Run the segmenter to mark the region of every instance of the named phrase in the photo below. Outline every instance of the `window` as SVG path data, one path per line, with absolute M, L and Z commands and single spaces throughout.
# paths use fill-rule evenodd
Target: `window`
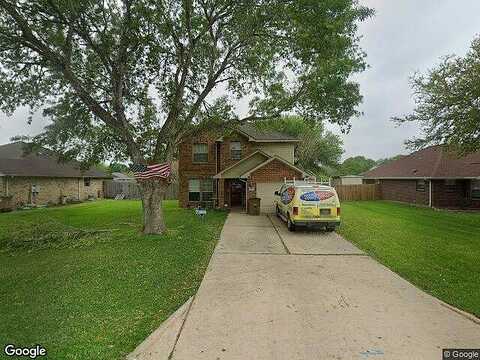
M 91 179 L 89 178 L 84 178 L 84 185 L 85 187 L 89 187 L 91 183 Z
M 454 179 L 446 179 L 445 182 L 445 191 L 448 192 L 455 192 L 456 190 L 456 180 Z
M 231 159 L 234 160 L 240 160 L 241 158 L 241 143 L 239 142 L 230 142 L 230 151 Z
M 213 179 L 190 179 L 188 183 L 189 201 L 195 202 L 200 201 L 208 202 L 213 200 Z
M 417 180 L 416 183 L 416 191 L 424 192 L 425 190 L 425 180 Z
M 471 197 L 474 199 L 480 199 L 480 180 L 472 180 L 471 187 Z
M 204 163 L 208 162 L 208 144 L 201 143 L 203 144 L 194 144 L 193 147 L 193 162 L 196 163 Z

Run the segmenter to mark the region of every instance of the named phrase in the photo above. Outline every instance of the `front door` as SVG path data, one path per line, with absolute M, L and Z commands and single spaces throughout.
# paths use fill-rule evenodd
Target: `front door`
M 231 182 L 230 193 L 231 207 L 239 207 L 244 206 L 245 192 L 245 183 L 239 180 L 234 180 Z

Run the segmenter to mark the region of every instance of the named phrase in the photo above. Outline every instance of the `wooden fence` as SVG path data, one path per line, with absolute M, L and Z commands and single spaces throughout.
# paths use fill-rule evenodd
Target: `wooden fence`
M 361 200 L 381 200 L 380 184 L 362 184 L 360 185 L 336 185 L 335 188 L 339 197 L 340 201 Z
M 104 181 L 104 193 L 106 198 L 114 198 L 118 195 L 123 195 L 125 199 L 140 199 L 141 196 L 139 187 L 137 183 L 131 182 L 126 182 Z M 165 196 L 165 200 L 171 200 L 178 199 L 178 183 L 171 183 L 167 189 Z

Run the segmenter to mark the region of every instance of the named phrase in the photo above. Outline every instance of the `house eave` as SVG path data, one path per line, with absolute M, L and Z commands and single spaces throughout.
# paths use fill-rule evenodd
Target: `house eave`
M 272 157 L 268 154 L 261 150 L 257 150 L 255 151 L 246 157 L 238 161 L 227 168 L 221 171 L 212 177 L 215 179 L 219 179 L 223 178 L 222 175 L 223 174 L 228 171 L 234 168 L 240 164 L 240 163 L 245 161 L 250 158 L 256 155 L 256 154 L 260 154 L 264 155 L 267 159 L 267 160 Z
M 277 160 L 283 163 L 293 169 L 299 172 L 304 176 L 309 174 L 303 170 L 299 168 L 287 161 L 280 157 L 276 156 L 272 156 L 272 157 L 268 159 L 254 168 L 245 173 L 240 176 L 243 178 L 248 178 L 252 173 L 266 165 L 271 162 L 275 160 Z
M 407 177 L 402 177 L 398 176 L 392 177 L 386 177 L 368 176 L 364 176 L 363 179 L 377 180 L 423 180 L 421 179 L 428 180 L 435 180 L 452 179 L 450 180 L 459 179 L 480 179 L 480 176 L 466 177 L 458 177 L 460 176 L 452 177 L 433 177 L 429 176 Z
M 8 174 L 0 173 L 0 177 L 29 177 L 50 178 L 62 178 L 81 179 L 85 178 L 96 179 L 113 179 L 112 177 L 104 176 L 91 176 L 87 175 L 75 176 L 53 175 L 48 175 L 28 174 L 29 175 L 23 174 Z

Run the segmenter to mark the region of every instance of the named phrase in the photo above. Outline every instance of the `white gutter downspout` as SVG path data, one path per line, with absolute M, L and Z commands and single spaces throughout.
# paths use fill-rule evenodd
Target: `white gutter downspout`
M 429 206 L 431 209 L 432 205 L 432 181 L 430 178 L 429 183 Z
M 6 176 L 5 179 L 5 191 L 7 198 L 9 195 L 9 185 L 8 176 Z

